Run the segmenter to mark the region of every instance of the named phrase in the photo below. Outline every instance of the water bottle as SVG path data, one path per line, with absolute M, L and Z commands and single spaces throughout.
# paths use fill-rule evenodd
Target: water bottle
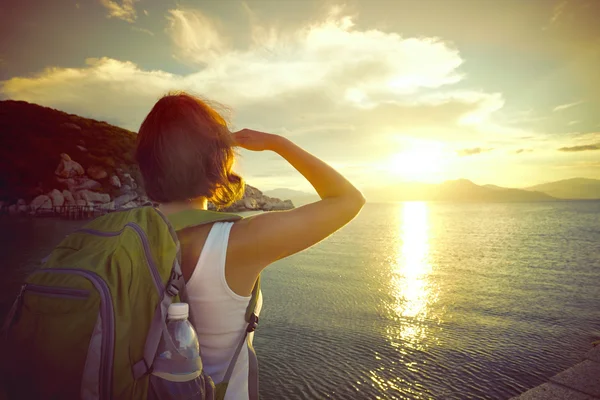
M 200 362 L 199 345 L 196 332 L 188 320 L 189 308 L 188 303 L 174 303 L 169 306 L 168 315 L 167 330 L 175 346 L 176 352 L 172 351 L 163 337 L 160 342 L 155 361 L 155 367 L 150 378 L 150 398 L 160 400 L 181 400 L 210 398 L 210 383 L 205 381 L 205 377 L 202 373 L 202 366 Z

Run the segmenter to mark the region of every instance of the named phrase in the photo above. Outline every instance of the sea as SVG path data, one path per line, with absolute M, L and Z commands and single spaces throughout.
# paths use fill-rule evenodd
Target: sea
M 262 275 L 264 303 L 254 341 L 260 364 L 260 393 L 262 399 L 508 399 L 542 383 L 555 374 L 581 361 L 595 340 L 600 339 L 600 201 L 561 201 L 537 203 L 466 204 L 413 202 L 381 204 L 368 203 L 356 219 L 316 246 L 269 266 Z M 0 311 L 4 316 L 17 290 L 20 281 L 65 235 L 85 222 L 49 218 L 1 217 L 2 279 L 0 295 Z

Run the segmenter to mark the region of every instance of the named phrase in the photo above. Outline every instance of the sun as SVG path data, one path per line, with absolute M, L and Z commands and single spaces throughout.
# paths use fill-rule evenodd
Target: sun
M 438 142 L 417 142 L 400 152 L 393 155 L 388 161 L 386 167 L 390 173 L 397 175 L 409 180 L 424 181 L 434 181 L 438 180 L 439 175 L 447 161 L 443 149 L 443 145 Z

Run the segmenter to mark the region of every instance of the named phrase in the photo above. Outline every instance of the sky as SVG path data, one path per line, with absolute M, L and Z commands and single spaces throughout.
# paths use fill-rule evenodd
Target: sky
M 361 189 L 409 181 L 437 182 L 462 178 L 481 184 L 521 187 L 572 177 L 600 178 L 600 27 L 595 16 L 600 15 L 599 0 L 389 0 L 320 1 L 306 0 L 209 0 L 205 1 L 137 0 L 26 0 L 0 5 L 0 99 L 23 100 L 118 125 L 136 132 L 155 101 L 171 90 L 184 90 L 220 104 L 232 130 L 250 128 L 283 135 L 338 169 Z M 305 191 L 311 186 L 276 154 L 242 152 L 236 166 L 250 184 L 264 190 L 283 187 Z

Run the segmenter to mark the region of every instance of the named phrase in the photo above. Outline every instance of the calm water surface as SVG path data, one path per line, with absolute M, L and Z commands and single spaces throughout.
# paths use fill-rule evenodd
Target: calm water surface
M 341 231 L 311 249 L 270 266 L 264 273 L 263 293 L 265 301 L 255 342 L 260 362 L 261 396 L 265 399 L 333 398 L 338 399 L 506 399 L 541 383 L 549 377 L 581 360 L 591 341 L 600 338 L 600 201 L 518 204 L 453 204 L 431 203 L 367 204 L 359 217 Z M 4 314 L 22 276 L 66 234 L 80 225 L 80 221 L 2 218 L 3 282 L 0 313 Z

